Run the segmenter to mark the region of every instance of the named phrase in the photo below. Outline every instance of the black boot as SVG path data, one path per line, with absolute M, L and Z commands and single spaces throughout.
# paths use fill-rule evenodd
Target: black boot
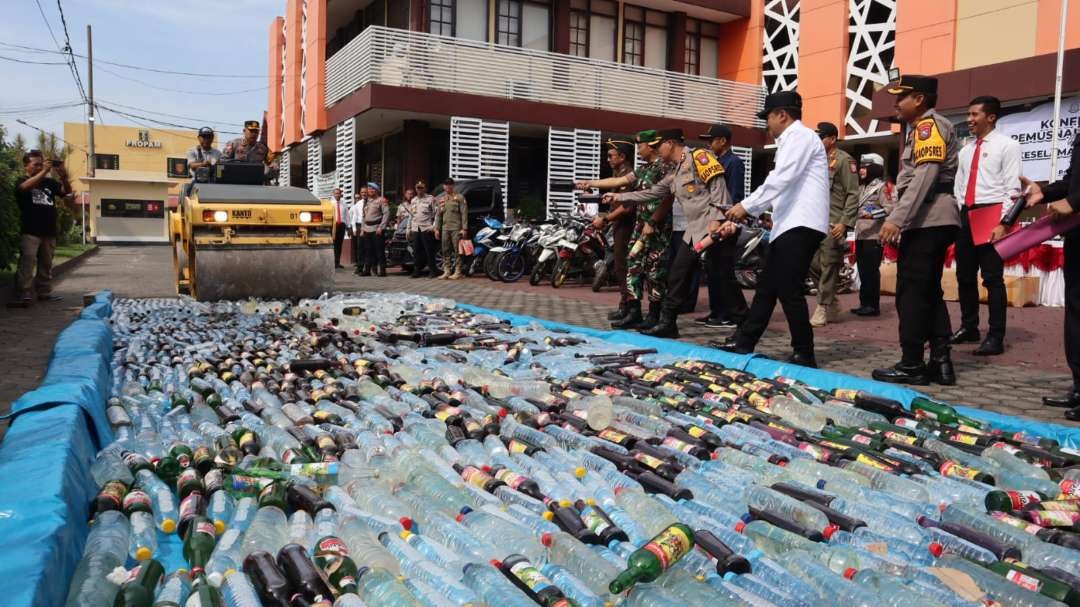
M 927 373 L 928 379 L 932 382 L 943 385 L 955 385 L 956 381 L 956 376 L 953 364 L 951 360 L 951 353 L 950 338 L 940 338 L 934 340 L 931 344 L 929 360 L 927 364 Z
M 380 265 L 378 268 L 378 276 L 383 277 L 387 276 L 386 268 L 385 265 Z
M 818 367 L 813 349 L 809 351 L 796 351 L 789 357 L 788 362 L 802 366 L 812 368 L 816 368 Z
M 625 315 L 611 322 L 612 329 L 632 329 L 636 327 L 642 322 L 642 318 L 640 302 L 636 300 L 627 301 Z
M 650 329 L 656 325 L 659 321 L 662 305 L 658 300 L 657 302 L 650 302 L 649 310 L 648 314 L 636 328 L 640 332 Z
M 902 361 L 894 366 L 889 368 L 872 370 L 872 378 L 876 380 L 891 383 L 914 385 L 929 385 L 929 380 L 927 367 L 921 362 L 906 362 Z
M 669 338 L 679 338 L 679 333 L 676 321 L 676 315 L 674 311 L 665 309 L 660 312 L 659 321 L 652 327 L 647 330 L 640 331 L 642 334 L 654 337 Z
M 626 315 L 626 302 L 620 301 L 619 306 L 614 310 L 608 313 L 607 319 L 613 321 L 621 318 Z

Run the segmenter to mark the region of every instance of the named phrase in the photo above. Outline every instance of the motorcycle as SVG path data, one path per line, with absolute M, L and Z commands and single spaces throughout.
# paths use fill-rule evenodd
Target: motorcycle
M 534 233 L 532 226 L 526 223 L 519 223 L 512 228 L 501 245 L 491 249 L 488 254 L 494 256 L 495 275 L 503 282 L 514 282 L 524 275 L 527 263 L 525 250 Z
M 474 252 L 470 263 L 464 264 L 465 270 L 465 274 L 468 276 L 479 273 L 483 268 L 484 259 L 491 247 L 496 246 L 495 239 L 504 226 L 501 221 L 492 217 L 484 217 L 484 227 L 477 231 L 473 238 Z
M 759 227 L 750 228 L 744 227 L 738 235 L 737 248 L 740 252 L 735 265 L 735 274 L 738 284 L 745 289 L 755 289 L 758 283 L 759 274 L 764 268 L 768 253 L 769 231 Z
M 592 284 L 592 288 L 593 292 L 599 292 L 603 287 L 617 283 L 617 278 L 614 271 L 615 265 L 615 260 L 614 247 L 607 247 L 603 260 L 597 263 L 594 269 Z M 608 242 L 612 242 L 614 237 L 613 232 L 609 230 L 606 236 Z
M 541 226 L 537 239 L 537 244 L 539 251 L 530 271 L 529 283 L 533 286 L 539 285 L 544 279 L 548 278 L 553 269 L 558 256 L 558 243 L 567 237 L 567 217 L 559 217 L 554 224 L 546 224 Z
M 551 279 L 551 285 L 555 288 L 561 288 L 570 277 L 578 277 L 583 282 L 590 281 L 598 270 L 602 268 L 608 245 L 605 235 L 588 221 L 575 219 L 565 238 L 559 242 L 558 258 Z

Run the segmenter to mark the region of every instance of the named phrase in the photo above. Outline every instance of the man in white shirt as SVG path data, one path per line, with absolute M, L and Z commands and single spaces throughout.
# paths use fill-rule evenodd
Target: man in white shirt
M 353 258 L 355 266 L 355 273 L 359 275 L 364 267 L 367 265 L 367 259 L 361 243 L 364 209 L 367 198 L 367 191 L 366 187 L 361 187 L 356 195 L 356 199 L 352 205 L 350 210 L 348 223 L 349 227 L 349 234 L 353 244 Z
M 344 239 L 348 226 L 351 205 L 347 201 L 343 199 L 343 192 L 341 188 L 334 188 L 332 195 L 332 201 L 334 205 L 335 219 L 333 248 L 334 246 L 334 257 L 335 269 L 340 269 L 344 267 L 340 260 L 343 247 Z
M 813 334 L 803 288 L 812 258 L 829 229 L 830 184 L 827 154 L 819 136 L 801 122 L 802 99 L 798 93 L 791 91 L 770 94 L 766 97 L 765 106 L 758 116 L 767 121 L 767 127 L 777 146 L 774 168 L 759 188 L 726 213 L 728 221 L 723 227 L 723 233 L 734 233 L 735 223 L 749 216 L 758 216 L 771 208 L 773 225 L 770 237 L 770 252 L 748 313 L 734 334 L 721 345 L 722 349 L 738 353 L 751 353 L 765 331 L 778 299 L 788 321 L 793 353 L 788 362 L 816 368 Z
M 955 246 L 956 274 L 961 312 L 961 326 L 953 336 L 953 343 L 979 343 L 979 295 L 976 278 L 980 272 L 988 293 L 989 329 L 987 336 L 973 353 L 982 356 L 1000 355 L 1004 351 L 1007 299 L 1003 274 L 1003 262 L 991 243 L 1008 233 L 1005 225 L 997 225 L 990 236 L 991 241 L 976 245 L 970 226 L 969 214 L 990 206 L 996 209 L 979 212 L 994 212 L 1004 219 L 1019 193 L 1022 154 L 1019 143 L 994 129 L 1000 112 L 1000 102 L 996 97 L 982 96 L 970 101 L 967 121 L 970 132 L 974 139 L 961 149 L 954 185 L 955 197 L 960 208 L 961 226 Z

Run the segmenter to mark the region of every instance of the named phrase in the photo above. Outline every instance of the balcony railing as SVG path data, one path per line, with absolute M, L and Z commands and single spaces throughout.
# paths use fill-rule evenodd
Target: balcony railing
M 326 105 L 330 107 L 367 84 L 375 84 L 444 91 L 638 114 L 707 123 L 722 122 L 750 127 L 761 125 L 754 113 L 761 107 L 765 92 L 761 86 L 534 50 L 478 42 L 384 27 L 369 27 L 326 61 Z

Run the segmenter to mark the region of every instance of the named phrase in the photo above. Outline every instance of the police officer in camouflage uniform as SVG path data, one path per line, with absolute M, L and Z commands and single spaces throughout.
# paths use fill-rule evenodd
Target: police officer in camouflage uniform
M 229 141 L 221 153 L 221 162 L 227 162 L 265 163 L 269 153 L 268 147 L 259 141 L 260 121 L 250 120 L 245 122 L 243 136 Z
M 819 272 L 818 293 L 818 305 L 809 322 L 814 327 L 824 326 L 829 322 L 838 322 L 841 312 L 837 297 L 837 288 L 841 269 L 848 249 L 847 232 L 855 227 L 859 206 L 858 193 L 859 189 L 858 168 L 855 159 L 837 145 L 839 133 L 836 125 L 826 122 L 820 122 L 816 130 L 828 154 L 830 185 L 830 208 L 829 213 L 830 233 L 822 241 L 812 263 L 812 273 Z
M 677 312 L 687 297 L 697 295 L 690 292 L 691 275 L 700 263 L 700 254 L 719 238 L 712 235 L 720 231 L 725 211 L 731 207 L 731 196 L 726 186 L 723 167 L 710 150 L 702 149 L 690 149 L 685 146 L 682 129 L 666 129 L 658 132 L 660 158 L 674 167 L 652 187 L 628 193 L 606 194 L 604 200 L 614 203 L 642 203 L 674 196 L 674 204 L 681 204 L 687 219 L 687 227 L 671 267 L 667 295 L 663 302 L 658 321 L 654 326 L 641 330 L 644 334 L 657 337 L 679 337 L 676 321 Z M 643 233 L 649 230 L 643 227 Z
M 466 200 L 461 194 L 454 191 L 455 182 L 451 177 L 444 181 L 444 194 L 440 196 L 439 207 L 435 221 L 435 238 L 441 241 L 441 251 L 444 273 L 438 278 L 455 280 L 463 278 L 463 271 L 464 259 L 458 253 L 460 240 L 467 237 L 468 219 L 468 208 Z
M 880 232 L 881 244 L 899 245 L 896 300 L 902 356 L 901 361 L 891 368 L 873 370 L 873 379 L 895 383 L 922 385 L 933 382 L 945 385 L 955 384 L 956 378 L 950 354 L 951 327 L 941 285 L 943 266 L 948 248 L 955 240 L 961 221 L 953 190 L 959 147 L 952 122 L 934 110 L 937 99 L 937 80 L 931 77 L 906 75 L 888 87 L 889 93 L 897 96 L 896 109 L 907 130 L 902 148 L 901 165 L 896 184 L 897 199 Z M 927 342 L 930 350 L 929 365 L 923 361 Z

